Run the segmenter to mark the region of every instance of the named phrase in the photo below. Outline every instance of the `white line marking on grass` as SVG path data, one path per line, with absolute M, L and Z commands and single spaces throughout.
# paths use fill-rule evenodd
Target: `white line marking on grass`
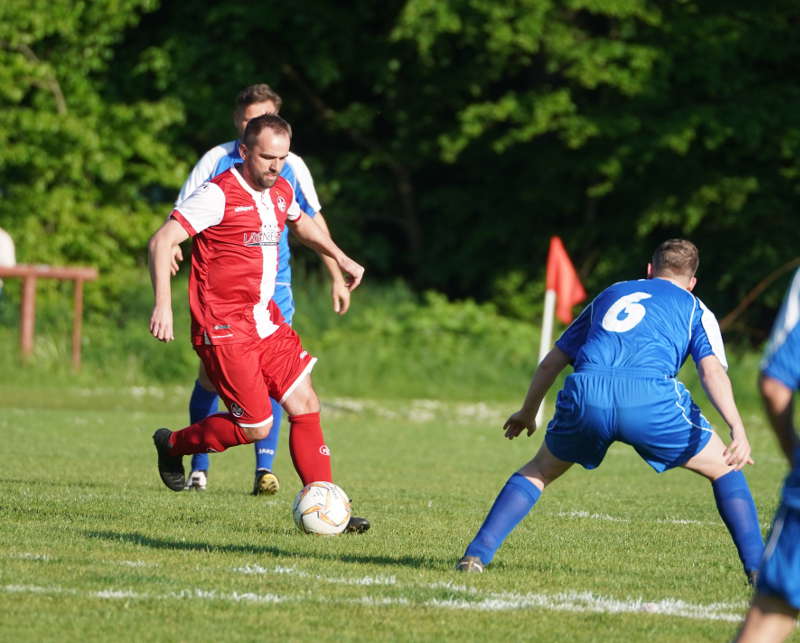
M 327 398 L 323 403 L 323 410 L 332 415 L 347 413 L 372 413 L 384 419 L 400 419 L 417 423 L 431 422 L 439 418 L 446 417 L 451 421 L 470 424 L 480 424 L 491 423 L 499 426 L 506 415 L 506 405 L 491 406 L 484 403 L 443 402 L 438 400 L 424 399 L 414 399 L 405 403 L 400 410 L 388 408 L 383 401 L 359 398 Z
M 124 590 L 101 590 L 103 591 L 91 592 L 90 595 L 99 598 L 115 599 L 134 598 L 139 598 L 139 596 L 136 592 Z
M 662 615 L 701 619 L 735 621 L 741 620 L 742 616 L 729 610 L 745 609 L 747 603 L 718 603 L 709 605 L 693 604 L 677 599 L 666 599 L 654 602 L 639 598 L 622 600 L 596 595 L 590 592 L 572 592 L 553 594 L 482 593 L 477 588 L 455 584 L 452 580 L 424 584 L 410 584 L 411 587 L 430 589 L 446 589 L 456 593 L 466 594 L 470 598 L 436 599 L 415 603 L 422 606 L 450 609 L 474 609 L 484 611 L 495 611 L 538 608 L 556 611 L 591 612 L 603 613 L 644 612 Z M 270 570 L 256 565 L 233 569 L 241 573 L 254 574 L 286 574 L 302 578 L 310 578 L 323 582 L 355 584 L 383 584 L 379 580 L 389 580 L 388 584 L 400 586 L 394 577 L 374 579 L 370 577 L 347 579 L 326 577 L 318 574 L 311 574 L 293 567 L 276 567 Z M 403 598 L 364 597 L 360 599 L 350 599 L 362 604 L 379 605 L 410 605 L 410 600 Z
M 598 520 L 617 522 L 630 522 L 629 519 L 615 517 L 605 514 L 590 513 L 585 511 L 571 511 L 567 512 L 560 512 L 555 515 L 560 517 L 581 518 L 588 518 Z
M 590 592 L 565 592 L 553 594 L 490 592 L 482 593 L 474 588 L 466 588 L 465 593 L 477 601 L 463 598 L 435 599 L 417 601 L 403 597 L 364 596 L 353 598 L 333 598 L 304 593 L 289 595 L 224 592 L 196 588 L 161 594 L 138 593 L 130 590 L 111 588 L 93 591 L 84 591 L 56 586 L 45 587 L 32 585 L 6 585 L 0 587 L 0 593 L 58 594 L 90 597 L 110 600 L 130 599 L 143 600 L 197 600 L 229 602 L 267 603 L 271 604 L 293 602 L 355 604 L 378 607 L 387 606 L 422 607 L 451 610 L 506 611 L 524 609 L 538 609 L 579 613 L 583 612 L 612 614 L 644 612 L 664 616 L 673 616 L 701 620 L 740 621 L 743 615 L 732 610 L 744 611 L 746 603 L 717 603 L 706 605 L 689 603 L 678 599 L 665 599 L 648 603 L 642 599 L 628 599 L 622 600 L 596 595 Z M 423 584 L 416 587 L 430 587 L 441 585 L 437 583 L 430 586 Z
M 215 590 L 196 589 L 188 589 L 159 596 L 158 598 L 189 599 L 195 599 L 221 601 L 236 602 L 269 603 L 278 603 L 302 600 L 302 597 L 283 596 L 274 594 L 258 594 L 251 592 L 218 592 Z
M 369 607 L 404 606 L 414 606 L 418 605 L 405 598 L 376 597 L 366 596 L 353 599 L 336 599 L 330 602 L 353 604 Z
M 36 560 L 47 561 L 52 560 L 50 556 L 46 554 L 41 554 L 26 552 L 19 553 L 11 553 L 7 554 L 6 558 L 19 559 Z
M 141 567 L 151 567 L 158 566 L 158 563 L 147 562 L 140 560 L 133 561 L 127 560 L 123 560 L 119 561 L 110 561 L 114 564 L 136 568 Z
M 573 511 L 564 511 L 553 514 L 559 517 L 574 518 L 583 518 L 615 522 L 637 522 L 661 524 L 688 525 L 710 526 L 715 527 L 724 525 L 721 521 L 705 521 L 690 519 L 672 518 L 648 520 L 631 519 L 612 516 L 608 514 L 591 513 L 586 511 L 575 510 Z
M 712 526 L 720 526 L 724 523 L 720 522 L 702 521 L 690 519 L 658 519 L 654 522 L 661 524 L 689 525 Z
M 537 608 L 556 611 L 603 613 L 609 614 L 646 612 L 666 616 L 676 616 L 684 618 L 738 622 L 742 619 L 742 614 L 729 612 L 734 609 L 743 609 L 747 604 L 715 604 L 705 605 L 688 603 L 678 599 L 666 599 L 654 602 L 648 602 L 641 599 L 629 599 L 621 600 L 596 595 L 590 592 L 568 592 L 555 594 L 538 594 L 490 593 L 476 601 L 459 599 L 437 600 L 428 601 L 429 606 L 462 609 L 490 611 L 499 611 Z
M 51 588 L 32 585 L 7 585 L 3 587 L 3 591 L 7 593 L 66 593 L 60 589 L 62 588 Z M 67 592 L 71 594 L 75 592 Z
M 306 600 L 301 596 L 282 596 L 274 594 L 257 594 L 250 592 L 220 592 L 196 588 L 161 594 L 140 593 L 135 591 L 111 588 L 97 591 L 84 591 L 56 586 L 7 585 L 0 587 L 0 591 L 7 593 L 24 593 L 81 596 L 113 600 L 126 599 L 149 600 L 191 600 L 195 599 L 228 602 L 277 603 Z
M 256 574 L 260 575 L 275 574 L 283 574 L 295 576 L 303 578 L 309 578 L 327 583 L 370 586 L 375 585 L 396 585 L 396 578 L 393 576 L 381 576 L 373 577 L 369 576 L 357 578 L 325 577 L 321 575 L 313 574 L 291 567 L 276 566 L 273 568 L 265 568 L 256 564 L 232 569 L 236 572 L 246 574 Z

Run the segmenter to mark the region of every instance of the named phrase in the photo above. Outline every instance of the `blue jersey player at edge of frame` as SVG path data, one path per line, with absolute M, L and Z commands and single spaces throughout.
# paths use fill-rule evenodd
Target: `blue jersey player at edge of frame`
M 774 518 L 759 572 L 755 595 L 742 628 L 737 639 L 738 643 L 779 642 L 784 640 L 793 632 L 800 607 L 800 441 L 794 423 L 794 392 L 800 390 L 800 269 L 794 276 L 772 330 L 761 367 L 759 385 L 767 416 L 791 468 L 783 486 L 780 505 Z
M 272 470 L 279 439 L 282 411 L 280 404 L 272 400 L 273 420 L 272 429 L 267 437 L 254 443 L 256 461 L 252 495 L 271 495 L 278 492 L 281 484 Z M 192 194 L 200 185 L 242 161 L 239 152 L 239 140 L 234 140 L 214 147 L 204 154 L 194 167 L 182 188 L 176 201 L 177 205 Z M 291 151 L 280 173 L 292 185 L 299 207 L 328 235 L 328 229 L 310 172 L 301 158 Z M 282 98 L 269 85 L 262 83 L 246 87 L 236 97 L 233 120 L 240 138 L 249 120 L 267 113 L 278 113 L 282 104 Z M 278 274 L 273 298 L 287 323 L 293 325 L 294 301 L 291 286 L 290 252 L 287 234 L 283 234 L 280 239 Z M 189 403 L 190 422 L 195 423 L 218 411 L 218 396 L 201 363 Z M 339 314 L 347 313 L 350 303 L 350 292 L 338 267 L 328 257 L 321 257 L 331 278 L 331 294 L 334 311 Z M 186 489 L 205 490 L 207 486 L 209 463 L 208 453 L 193 455 L 190 474 L 186 481 Z M 179 249 L 171 270 L 177 272 L 177 260 L 182 259 Z
M 749 582 L 753 582 L 764 546 L 753 499 L 741 468 L 752 463 L 751 450 L 726 371 L 727 364 L 717 319 L 692 292 L 700 256 L 695 245 L 686 240 L 671 239 L 658 246 L 647 269 L 648 279 L 619 282 L 601 292 L 568 328 L 536 369 L 521 409 L 510 416 L 503 427 L 507 439 L 515 438 L 526 428 L 529 436 L 535 431 L 535 414 L 548 389 L 568 363 L 575 367 L 558 395 L 555 413 L 547 428 L 545 439 L 535 457 L 510 477 L 455 569 L 466 572 L 482 572 L 513 528 L 529 513 L 545 488 L 577 462 L 587 469 L 597 468 L 613 441 L 628 443 L 657 473 L 680 466 L 703 475 L 711 482 L 717 508 L 732 537 Z M 690 353 L 694 360 L 705 391 L 730 428 L 732 440 L 727 448 L 675 376 Z

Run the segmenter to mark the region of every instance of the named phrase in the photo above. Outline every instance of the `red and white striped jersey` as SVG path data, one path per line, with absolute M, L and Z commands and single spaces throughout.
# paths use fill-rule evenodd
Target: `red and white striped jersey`
M 280 176 L 272 187 L 262 192 L 252 189 L 234 166 L 199 187 L 172 211 L 171 216 L 194 238 L 189 287 L 189 297 L 192 320 L 192 340 L 194 344 L 236 343 L 256 340 L 269 336 L 284 322 L 277 307 L 272 301 L 278 265 L 278 245 L 287 220 L 294 221 L 302 216 L 289 183 Z

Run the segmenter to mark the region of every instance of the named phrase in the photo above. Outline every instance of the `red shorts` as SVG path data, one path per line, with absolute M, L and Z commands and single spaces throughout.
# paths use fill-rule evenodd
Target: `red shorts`
M 243 427 L 258 427 L 270 423 L 272 416 L 270 397 L 283 403 L 298 385 L 311 371 L 317 360 L 303 349 L 299 336 L 287 324 L 283 324 L 273 334 L 257 342 L 252 342 L 212 345 L 198 345 L 194 347 L 205 367 L 207 374 L 238 424 Z

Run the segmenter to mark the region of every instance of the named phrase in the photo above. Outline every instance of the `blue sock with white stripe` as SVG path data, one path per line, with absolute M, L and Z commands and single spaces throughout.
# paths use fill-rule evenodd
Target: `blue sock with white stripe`
M 273 462 L 279 441 L 280 427 L 283 411 L 281 405 L 273 399 L 270 399 L 272 410 L 272 425 L 269 433 L 267 437 L 261 440 L 256 441 L 255 445 L 256 463 L 256 469 L 267 469 L 271 471 L 273 467 Z
M 194 424 L 208 416 L 218 412 L 218 397 L 216 391 L 209 391 L 202 387 L 198 381 L 196 381 L 190 398 L 189 407 L 190 424 Z M 202 470 L 207 471 L 209 467 L 209 458 L 207 453 L 198 453 L 192 456 L 191 471 Z
M 508 480 L 496 499 L 484 522 L 473 540 L 466 549 L 465 556 L 477 556 L 485 564 L 491 562 L 497 550 L 512 530 L 530 511 L 542 493 L 537 487 L 521 474 L 515 473 Z
M 714 494 L 718 510 L 733 539 L 746 574 L 758 568 L 763 552 L 764 546 L 756 508 L 744 474 L 740 471 L 732 471 L 712 482 Z

